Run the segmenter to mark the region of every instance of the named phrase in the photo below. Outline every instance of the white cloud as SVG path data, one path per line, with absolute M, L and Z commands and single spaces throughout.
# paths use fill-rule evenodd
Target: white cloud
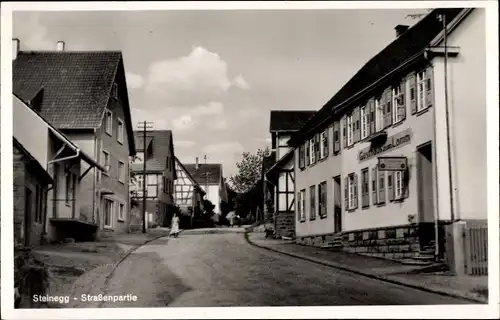
M 41 24 L 39 14 L 15 12 L 13 15 L 13 36 L 19 39 L 21 50 L 56 50 L 56 42 L 53 42 L 47 39 L 47 28 Z
M 218 119 L 217 119 L 212 123 L 210 124 L 210 128 L 211 127 L 216 130 L 220 130 L 221 131 L 226 130 L 230 127 L 229 126 L 226 120 L 227 119 L 222 118 Z
M 224 105 L 222 103 L 218 102 L 210 102 L 206 105 L 200 105 L 194 108 L 192 112 L 193 115 L 196 116 L 217 115 L 223 113 L 224 109 Z
M 248 83 L 242 75 L 238 75 L 233 81 L 235 85 L 236 86 L 244 90 L 248 90 L 250 87 Z
M 129 88 L 136 89 L 141 88 L 144 84 L 145 80 L 144 79 L 141 75 L 130 72 L 127 72 L 126 75 L 127 87 Z
M 241 74 L 232 81 L 228 74 L 228 65 L 218 54 L 210 51 L 202 47 L 195 47 L 187 56 L 159 61 L 152 63 L 149 68 L 146 87 L 147 91 L 154 96 L 154 98 L 171 105 L 185 106 L 203 104 L 211 100 L 219 98 L 228 91 L 230 87 L 248 88 L 248 84 Z
M 184 131 L 190 130 L 194 127 L 195 123 L 192 116 L 188 114 L 187 114 L 174 119 L 172 122 L 173 130 Z
M 238 142 L 234 141 L 235 142 L 225 142 L 210 144 L 204 147 L 202 150 L 207 153 L 212 154 L 210 153 L 219 154 L 224 154 L 228 155 L 235 154 L 239 154 L 244 151 L 244 149 L 242 145 Z
M 195 142 L 190 140 L 179 140 L 181 141 L 176 141 L 174 142 L 174 146 L 177 148 L 186 148 L 193 147 L 195 144 Z

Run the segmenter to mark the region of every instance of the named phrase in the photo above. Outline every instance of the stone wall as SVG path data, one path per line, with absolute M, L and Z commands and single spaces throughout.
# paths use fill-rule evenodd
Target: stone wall
M 276 234 L 281 236 L 290 237 L 294 237 L 295 233 L 295 213 L 293 212 L 280 212 L 276 214 L 275 222 L 275 226 Z

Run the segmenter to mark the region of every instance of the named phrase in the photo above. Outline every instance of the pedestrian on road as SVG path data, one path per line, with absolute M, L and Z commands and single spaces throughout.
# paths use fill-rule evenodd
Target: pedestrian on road
M 178 237 L 179 231 L 179 218 L 175 212 L 174 214 L 171 223 L 171 227 L 170 236 L 174 236 L 176 238 Z

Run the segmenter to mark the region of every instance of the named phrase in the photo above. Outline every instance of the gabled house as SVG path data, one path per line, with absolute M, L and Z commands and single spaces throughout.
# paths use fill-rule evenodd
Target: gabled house
M 299 243 L 323 246 L 333 236 L 341 234 L 344 250 L 397 259 L 444 260 L 455 266 L 463 264 L 463 227 L 481 222 L 485 224 L 487 216 L 486 199 L 486 114 L 485 9 L 446 8 L 433 10 L 410 28 L 406 26 L 396 26 L 395 39 L 366 63 L 287 143 L 295 150 L 296 189 L 301 199 L 298 208 L 296 237 Z M 485 242 L 476 245 L 485 247 Z
M 20 43 L 18 39 L 13 39 L 13 90 L 22 100 L 33 103 L 33 107 L 46 121 L 59 130 L 82 151 L 98 161 L 106 170 L 102 172 L 82 162 L 82 171 L 87 173 L 80 182 L 80 207 L 71 223 L 84 221 L 79 216 L 95 217 L 100 231 L 120 233 L 128 231 L 129 215 L 129 157 L 136 153 L 132 127 L 123 59 L 121 52 L 115 51 L 65 51 L 64 42 L 58 42 L 56 51 L 19 51 Z M 58 220 L 57 224 L 68 225 L 68 221 Z
M 177 178 L 174 185 L 175 190 L 174 197 L 175 204 L 180 208 L 182 214 L 190 217 L 190 225 L 193 226 L 193 222 L 201 217 L 204 210 L 204 204 L 203 199 L 206 193 L 195 179 L 191 175 L 184 165 L 175 157 L 175 166 Z
M 95 216 L 82 211 L 81 180 L 90 172 L 84 166 L 104 171 L 104 167 L 100 165 L 71 141 L 60 131 L 55 128 L 32 109 L 36 104 L 29 105 L 13 94 L 13 144 L 14 232 L 15 244 L 22 245 L 34 245 L 51 241 L 60 241 L 68 237 L 80 240 L 87 240 L 95 237 L 98 227 Z
M 263 187 L 264 196 L 267 202 L 272 204 L 264 208 L 265 212 L 271 207 L 273 212 L 267 214 L 272 214 L 275 228 L 277 235 L 289 237 L 295 235 L 295 222 L 294 215 L 295 203 L 294 180 L 294 153 L 287 143 L 293 133 L 297 132 L 305 122 L 313 116 L 316 111 L 308 110 L 272 110 L 270 116 L 270 130 L 272 141 L 272 148 L 271 155 L 263 159 L 263 177 L 266 182 Z
M 131 195 L 139 204 L 137 209 L 142 213 L 142 208 L 143 188 L 146 187 L 146 212 L 153 217 L 147 221 L 162 226 L 169 226 L 172 217 L 174 201 L 174 181 L 177 179 L 175 167 L 175 158 L 172 131 L 168 130 L 156 130 L 152 131 L 146 131 L 146 138 L 143 131 L 134 131 L 137 154 L 131 166 L 131 170 L 134 176 L 134 181 L 131 185 Z M 146 179 L 144 179 L 144 163 L 146 166 Z
M 209 200 L 215 206 L 214 211 L 217 215 L 221 214 L 221 201 L 227 201 L 227 197 L 226 186 L 223 177 L 222 164 L 216 164 L 210 163 L 200 164 L 197 157 L 195 164 L 184 164 L 184 166 L 193 179 L 201 186 L 205 193 L 205 199 Z

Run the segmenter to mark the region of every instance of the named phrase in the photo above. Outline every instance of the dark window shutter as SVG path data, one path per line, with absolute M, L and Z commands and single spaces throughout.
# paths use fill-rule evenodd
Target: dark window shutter
M 323 142 L 324 144 L 324 157 L 327 157 L 329 154 L 329 127 L 325 132 L 325 141 Z
M 415 73 L 412 73 L 412 74 L 408 76 L 408 81 L 410 96 L 410 100 L 409 98 L 411 109 L 411 114 L 415 114 L 417 111 L 417 94 L 416 81 L 416 77 Z
M 340 151 L 340 123 L 341 122 L 338 121 L 334 122 L 334 130 L 333 134 L 334 144 L 334 152 L 336 153 Z
M 403 193 L 402 197 L 404 198 L 408 198 L 409 196 L 409 173 L 408 168 L 407 170 L 402 172 L 403 184 Z
M 361 130 L 360 125 L 360 107 L 356 107 L 354 110 L 353 115 L 353 123 L 354 127 L 353 134 L 353 143 L 355 143 L 359 141 L 360 139 L 360 134 Z
M 354 202 L 353 200 L 354 208 L 354 209 L 358 208 L 358 176 L 355 172 L 355 174 L 353 174 L 354 188 L 354 193 L 353 191 L 354 197 Z
M 344 185 L 344 189 L 345 207 L 345 211 L 349 210 L 349 189 L 348 187 L 349 177 L 347 177 L 343 180 L 345 180 Z
M 392 114 L 393 105 L 392 92 L 392 88 L 388 88 L 387 90 L 386 88 L 386 115 L 385 113 L 386 121 L 386 126 L 388 126 L 392 125 L 392 119 L 393 121 Z
M 315 162 L 319 162 L 318 161 L 320 158 L 320 152 L 321 134 L 319 133 L 315 135 L 315 149 L 316 157 Z
M 343 135 L 342 133 L 343 139 L 343 148 L 347 148 L 347 118 L 345 115 L 342 119 L 342 129 Z
M 398 104 L 399 102 L 399 107 L 397 108 L 398 116 L 399 116 L 401 120 L 405 120 L 406 116 L 406 79 L 403 79 L 403 80 L 400 85 L 402 95 L 401 93 L 401 95 Z
M 426 70 L 426 78 L 427 76 L 426 83 L 426 107 L 429 107 L 433 105 L 434 98 L 433 95 L 433 67 L 428 67 Z
M 299 148 L 299 168 L 301 169 L 305 167 L 305 149 L 303 143 Z
M 306 160 L 306 164 L 307 166 L 310 165 L 310 154 L 309 141 L 308 139 L 305 143 L 305 148 Z
M 378 171 L 378 203 L 380 204 L 385 203 L 385 171 Z
M 372 97 L 368 102 L 368 108 L 370 115 L 370 125 L 369 123 L 370 130 L 370 134 L 371 134 L 375 133 L 376 129 L 375 122 L 375 105 L 374 100 Z
M 378 181 L 377 178 L 377 168 L 375 167 L 373 168 L 372 169 L 372 202 L 374 205 L 378 203 L 377 198 L 378 193 L 377 192 Z
M 388 199 L 389 201 L 393 201 L 394 199 L 394 194 L 396 186 L 394 185 L 395 183 L 394 178 L 395 176 L 393 171 L 389 171 L 388 174 L 387 181 L 388 195 Z

